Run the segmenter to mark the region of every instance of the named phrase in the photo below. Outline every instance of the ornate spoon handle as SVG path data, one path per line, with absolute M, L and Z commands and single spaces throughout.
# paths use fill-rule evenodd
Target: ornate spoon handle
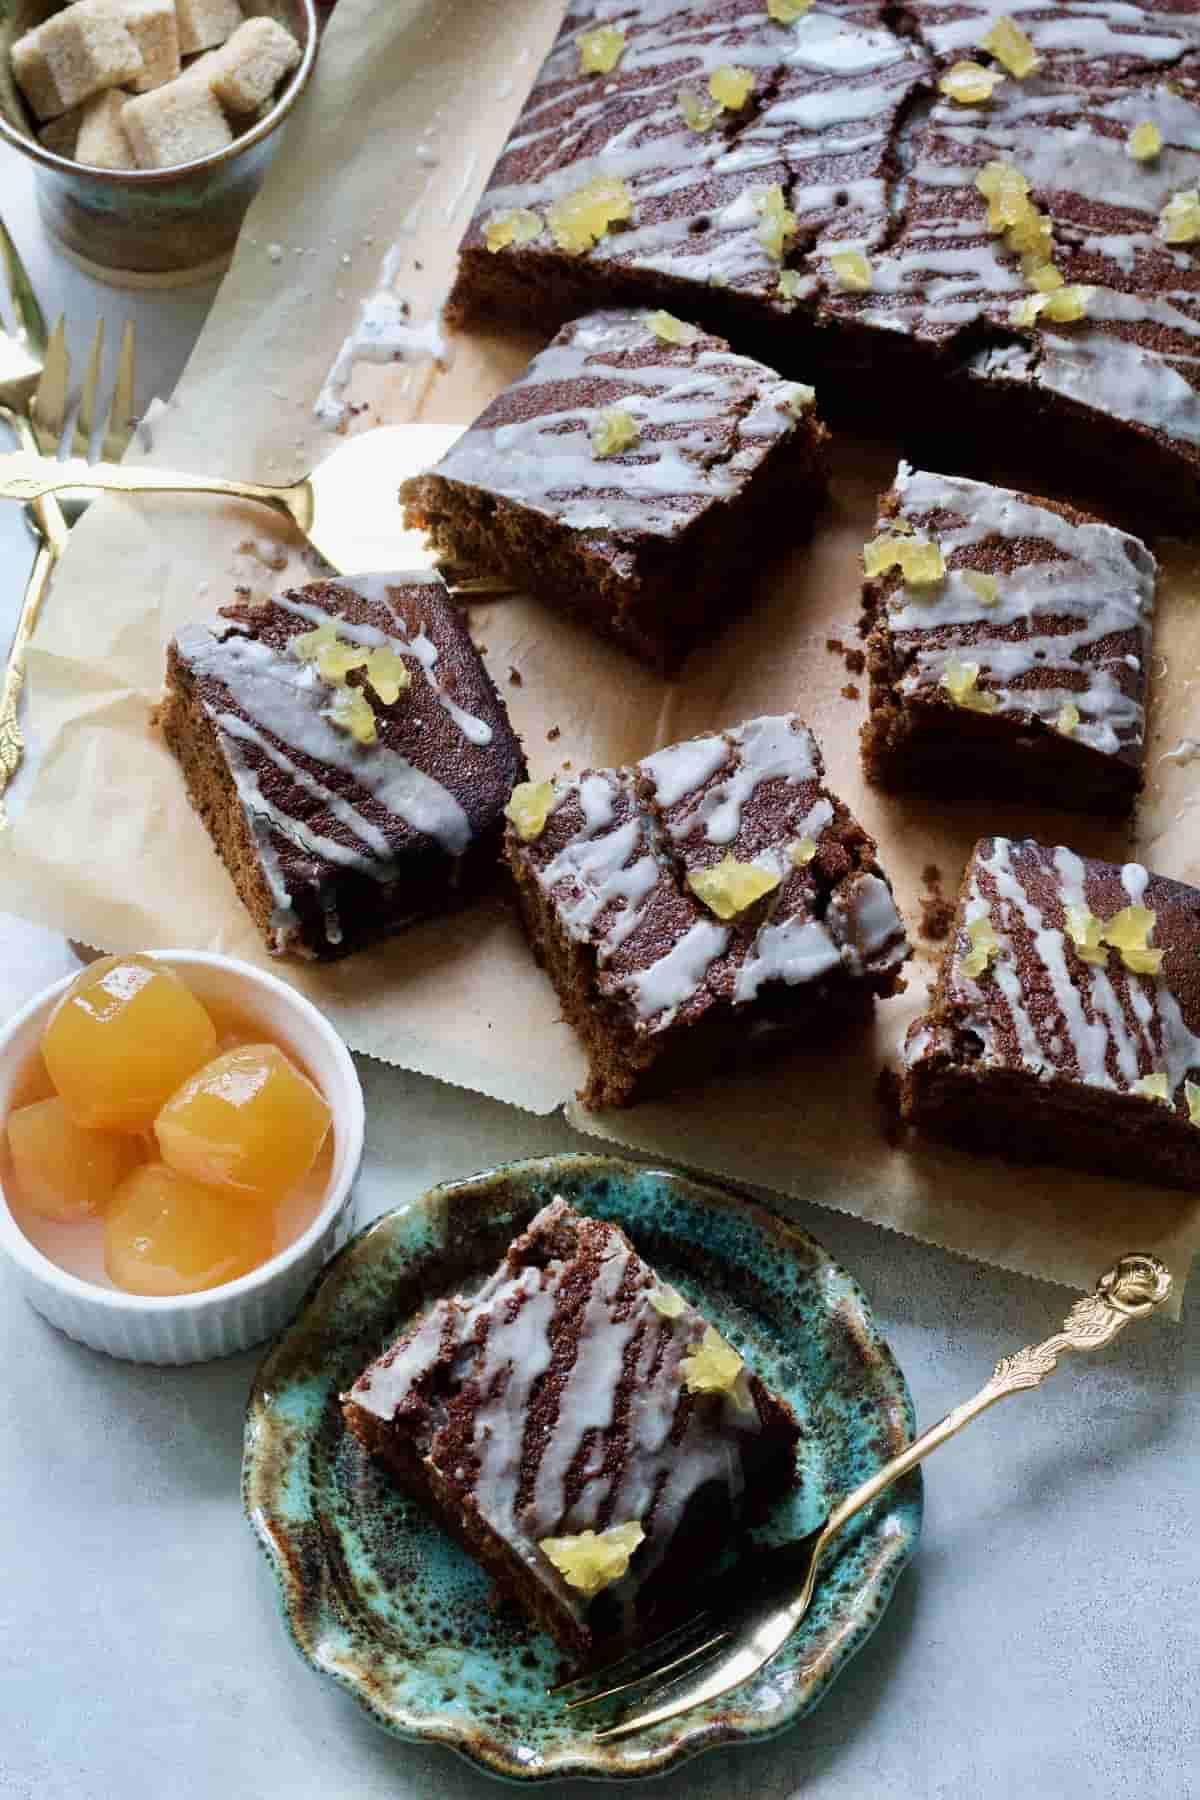
M 912 1444 L 841 1501 L 830 1514 L 814 1546 L 806 1586 L 794 1609 L 798 1621 L 808 1607 L 823 1552 L 849 1521 L 908 1472 L 1000 1399 L 1038 1385 L 1055 1370 L 1060 1356 L 1068 1351 L 1093 1351 L 1110 1343 L 1132 1319 L 1148 1314 L 1165 1301 L 1171 1290 L 1171 1272 L 1153 1255 L 1135 1254 L 1126 1256 L 1098 1281 L 1095 1292 L 1078 1300 L 1070 1309 L 1061 1331 L 1040 1344 L 1027 1347 L 1001 1359 L 987 1383 L 980 1390 L 915 1439 Z
M 148 466 L 115 464 L 72 459 L 62 462 L 21 451 L 0 456 L 0 498 L 31 502 L 45 495 L 71 489 L 86 489 L 113 493 L 142 494 L 155 492 L 205 494 L 253 500 L 268 504 L 292 519 L 306 534 L 312 523 L 312 489 L 307 481 L 281 487 L 155 469 Z

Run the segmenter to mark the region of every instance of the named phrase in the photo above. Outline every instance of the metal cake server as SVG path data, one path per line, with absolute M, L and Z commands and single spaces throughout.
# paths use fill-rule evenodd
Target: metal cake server
M 0 497 L 28 502 L 49 494 L 85 490 L 131 494 L 196 493 L 260 502 L 287 518 L 336 572 L 344 574 L 434 566 L 434 558 L 423 532 L 404 530 L 396 493 L 402 481 L 435 463 L 463 431 L 460 425 L 413 424 L 380 427 L 345 438 L 308 476 L 293 484 L 277 486 L 168 471 L 145 465 L 126 466 L 78 459 L 57 462 L 23 451 L 0 457 Z M 454 593 L 479 596 L 511 592 L 510 584 L 467 575 L 451 583 Z
M 640 1700 L 595 1736 L 599 1740 L 623 1737 L 671 1719 L 721 1697 L 753 1676 L 778 1652 L 803 1619 L 811 1603 L 822 1562 L 832 1542 L 853 1519 L 895 1483 L 997 1401 L 1040 1384 L 1056 1367 L 1061 1354 L 1103 1349 L 1132 1319 L 1148 1315 L 1168 1298 L 1173 1280 L 1167 1267 L 1155 1256 L 1131 1253 L 1101 1277 L 1093 1293 L 1074 1303 L 1059 1334 L 1001 1359 L 987 1383 L 841 1501 L 818 1528 L 802 1540 L 747 1558 L 708 1586 L 704 1609 L 673 1630 L 603 1667 L 563 1683 L 551 1692 L 576 1691 L 566 1704 L 573 1709 L 642 1688 Z

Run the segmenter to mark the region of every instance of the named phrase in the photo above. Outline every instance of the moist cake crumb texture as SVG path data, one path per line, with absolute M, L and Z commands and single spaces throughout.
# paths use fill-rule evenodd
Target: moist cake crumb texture
M 616 1227 L 579 1214 L 558 1198 L 537 1215 L 475 1297 L 443 1299 L 361 1375 L 344 1401 L 347 1423 L 406 1490 L 432 1507 L 440 1519 L 563 1646 L 585 1657 L 605 1638 L 632 1636 L 657 1607 L 686 1603 L 687 1583 L 794 1481 L 794 1446 L 799 1433 L 791 1413 L 718 1337 L 724 1355 L 712 1357 L 713 1335 L 701 1313 L 663 1283 Z M 549 1540 L 637 1525 L 641 1533 L 624 1574 L 593 1596 L 565 1580 L 544 1546 Z M 726 1391 L 702 1391 L 711 1369 L 693 1372 L 703 1351 Z

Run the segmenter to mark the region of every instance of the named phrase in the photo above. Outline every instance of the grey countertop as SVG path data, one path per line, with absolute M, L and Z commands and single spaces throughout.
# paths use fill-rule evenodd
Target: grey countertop
M 773 1744 L 702 1758 L 652 1788 L 666 1800 L 1089 1800 L 1136 1793 L 1179 1800 L 1200 1792 L 1200 1307 L 1191 1295 L 1181 1324 L 1139 1322 L 1102 1356 L 1065 1365 L 1047 1385 L 990 1413 L 928 1467 L 925 1539 L 877 1633 L 814 1715 Z M 272 1584 L 240 1512 L 239 1475 L 242 1410 L 257 1354 L 179 1371 L 114 1363 L 65 1339 L 29 1310 L 0 1269 L 0 1795 L 6 1800 L 129 1800 L 152 1791 L 168 1800 L 477 1800 L 501 1790 L 446 1752 L 395 1744 L 300 1661 L 282 1631 Z M 814 1204 L 798 1217 L 861 1281 L 907 1374 L 922 1424 L 980 1386 L 999 1355 L 1049 1334 L 1061 1321 L 1069 1295 L 880 1231 Z M 505 1160 L 580 1145 L 568 1128 L 402 1072 L 363 1062 L 370 1126 L 357 1210 L 360 1222 L 434 1183 Z M 66 307 L 80 346 L 99 307 L 114 326 L 132 312 L 140 333 L 139 401 L 171 388 L 209 295 L 123 296 L 93 286 L 40 242 L 26 166 L 0 150 L 1 203 L 49 312 Z M 73 963 L 67 946 L 39 928 L 0 916 L 0 1019 Z M 0 635 L 16 611 L 29 554 L 18 514 L 0 514 Z M 594 1786 L 567 1782 L 554 1791 L 579 1799 Z

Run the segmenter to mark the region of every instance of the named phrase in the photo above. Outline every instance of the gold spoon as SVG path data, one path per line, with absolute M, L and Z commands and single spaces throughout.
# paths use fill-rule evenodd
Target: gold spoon
M 413 424 L 380 427 L 348 437 L 306 477 L 293 484 L 277 486 L 168 471 L 146 466 L 69 459 L 61 462 L 25 451 L 0 456 L 0 497 L 27 502 L 55 492 L 87 490 L 129 494 L 196 493 L 261 502 L 289 519 L 334 571 L 345 574 L 432 567 L 435 559 L 423 532 L 405 530 L 397 493 L 401 482 L 436 463 L 463 431 L 460 425 Z M 479 577 L 455 581 L 453 591 L 462 594 L 496 594 L 510 591 L 509 585 Z

